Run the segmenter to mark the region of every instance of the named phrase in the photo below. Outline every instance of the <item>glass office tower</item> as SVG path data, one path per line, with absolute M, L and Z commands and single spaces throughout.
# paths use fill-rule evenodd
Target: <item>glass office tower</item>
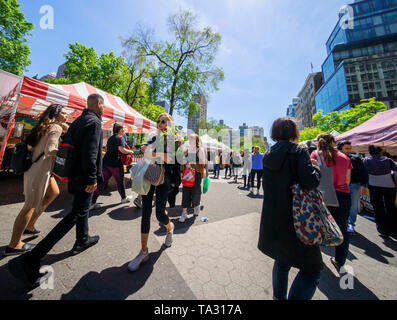
M 366 0 L 364 1 L 357 1 L 351 4 L 353 18 L 351 26 L 343 27 L 341 22 L 345 20 L 345 14 L 340 14 L 338 22 L 326 44 L 328 55 L 322 67 L 324 84 L 317 93 L 315 98 L 316 110 L 323 110 L 324 114 L 334 111 L 344 110 L 359 104 L 361 100 L 374 97 L 383 102 L 390 108 L 397 107 L 397 0 Z

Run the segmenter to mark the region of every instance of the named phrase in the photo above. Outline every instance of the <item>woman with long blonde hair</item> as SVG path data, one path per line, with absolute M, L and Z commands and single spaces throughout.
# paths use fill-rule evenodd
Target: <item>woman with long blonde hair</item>
M 4 253 L 6 255 L 15 255 L 27 252 L 33 249 L 34 245 L 28 243 L 24 243 L 21 239 L 23 234 L 37 234 L 41 232 L 35 229 L 35 224 L 41 214 L 59 194 L 59 189 L 55 178 L 50 175 L 53 168 L 61 135 L 66 132 L 68 127 L 66 124 L 67 114 L 62 105 L 50 105 L 46 110 L 39 115 L 37 123 L 25 141 L 29 149 L 33 154 L 33 163 L 29 170 L 24 174 L 24 188 L 25 202 L 23 207 L 16 219 L 14 225 L 11 240 Z
M 151 160 L 155 160 L 157 165 L 163 164 L 165 172 L 164 183 L 158 186 L 151 186 L 150 190 L 147 195 L 142 195 L 142 208 L 141 231 L 141 250 L 137 256 L 128 264 L 128 269 L 131 271 L 135 271 L 139 269 L 140 265 L 149 259 L 148 242 L 150 227 L 150 222 L 152 210 L 152 205 L 154 194 L 156 193 L 155 203 L 156 217 L 160 223 L 166 227 L 167 233 L 164 244 L 167 248 L 171 246 L 173 239 L 174 224 L 170 220 L 165 211 L 169 190 L 171 190 L 172 163 L 174 159 L 173 155 L 167 151 L 166 142 L 162 145 L 162 136 L 167 132 L 168 128 L 174 126 L 174 121 L 171 115 L 164 113 L 157 118 L 157 135 L 152 137 L 147 146 L 142 146 L 141 149 L 146 159 Z
M 198 216 L 200 211 L 201 193 L 201 188 L 202 180 L 206 175 L 206 158 L 204 150 L 201 145 L 200 137 L 196 134 L 191 134 L 189 137 L 189 148 L 185 152 L 182 169 L 183 173 L 187 169 L 193 169 L 195 173 L 195 182 L 193 187 L 189 187 L 183 186 L 182 201 L 182 213 L 181 217 L 179 221 L 183 223 L 187 217 L 187 209 L 190 207 L 194 208 L 194 216 Z

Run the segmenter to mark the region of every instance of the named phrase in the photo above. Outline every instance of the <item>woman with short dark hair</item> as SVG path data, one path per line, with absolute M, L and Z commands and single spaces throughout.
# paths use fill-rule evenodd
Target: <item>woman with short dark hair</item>
M 313 297 L 320 279 L 320 273 L 323 267 L 322 257 L 319 247 L 306 245 L 299 240 L 295 232 L 293 221 L 292 194 L 291 186 L 297 182 L 304 190 L 314 190 L 319 184 L 319 168 L 313 166 L 306 150 L 298 146 L 299 134 L 296 122 L 290 118 L 280 118 L 275 121 L 272 127 L 271 138 L 277 142 L 263 157 L 263 180 L 264 198 L 261 218 L 258 248 L 265 254 L 275 260 L 273 271 L 273 298 L 279 300 L 287 300 L 288 276 L 291 266 L 300 270 L 292 285 L 288 296 L 289 300 L 309 300 Z
M 397 215 L 395 206 L 396 192 L 396 186 L 392 178 L 392 171 L 397 173 L 397 165 L 390 159 L 381 155 L 382 149 L 373 145 L 372 144 L 369 148 L 370 156 L 364 159 L 364 165 L 368 172 L 369 176 L 369 182 L 370 200 L 375 212 L 375 218 L 378 231 L 382 237 L 386 238 L 391 237 L 397 240 Z

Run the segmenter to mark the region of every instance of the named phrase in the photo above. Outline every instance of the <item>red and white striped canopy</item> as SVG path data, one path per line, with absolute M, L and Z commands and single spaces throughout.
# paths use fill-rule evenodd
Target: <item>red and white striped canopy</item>
M 25 76 L 24 78 L 20 93 L 20 102 L 18 108 L 18 113 L 31 114 L 36 114 L 40 112 L 51 103 L 55 103 L 65 106 L 69 109 L 69 114 L 72 119 L 78 117 L 86 107 L 87 101 L 87 97 L 91 94 L 96 93 L 102 96 L 105 102 L 104 112 L 102 118 L 105 124 L 112 120 L 125 124 L 129 132 L 138 133 L 146 133 L 156 129 L 156 123 L 148 119 L 136 111 L 119 97 L 106 92 L 92 86 L 84 82 L 66 85 L 57 85 L 45 83 Z

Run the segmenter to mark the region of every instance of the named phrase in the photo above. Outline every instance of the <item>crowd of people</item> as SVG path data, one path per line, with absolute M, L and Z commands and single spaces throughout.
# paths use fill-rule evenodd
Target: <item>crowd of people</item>
M 272 124 L 271 137 L 276 143 L 264 155 L 256 145 L 251 151 L 223 153 L 220 149 L 214 156 L 214 179 L 219 179 L 221 165 L 225 166 L 225 180 L 229 175 L 237 184 L 239 177 L 243 179 L 245 189 L 258 195 L 262 186 L 264 192 L 258 246 L 260 251 L 274 259 L 273 276 L 273 299 L 311 299 L 319 283 L 323 264 L 320 247 L 302 243 L 298 238 L 293 227 L 291 186 L 297 183 L 305 190 L 319 189 L 324 195 L 324 202 L 343 234 L 343 243 L 335 247 L 335 254 L 331 261 L 338 273 L 345 264 L 349 250 L 349 237 L 354 236 L 360 198 L 368 186 L 375 215 L 377 230 L 382 237 L 396 239 L 397 234 L 396 195 L 396 185 L 391 174 L 397 171 L 397 166 L 392 160 L 382 155 L 383 150 L 375 146 L 368 147 L 370 156 L 364 159 L 352 154 L 351 142 L 347 141 L 336 143 L 335 138 L 329 133 L 320 134 L 317 138 L 317 146 L 314 151 L 298 144 L 300 134 L 295 120 L 281 117 Z M 31 133 L 25 141 L 32 153 L 32 165 L 24 175 L 24 187 L 25 203 L 15 221 L 9 245 L 5 249 L 4 255 L 20 255 L 8 262 L 9 270 L 14 276 L 34 285 L 42 275 L 39 273 L 41 261 L 58 242 L 75 226 L 76 230 L 76 240 L 71 253 L 78 254 L 98 243 L 100 236 L 90 236 L 88 223 L 89 211 L 101 207 L 97 201 L 107 181 L 114 176 L 122 203 L 129 203 L 133 196 L 127 196 L 124 181 L 124 167 L 120 155 L 133 153 L 126 145 L 123 126 L 116 123 L 113 128 L 113 135 L 107 140 L 107 152 L 102 159 L 103 132 L 101 119 L 105 102 L 99 94 L 91 94 L 87 100 L 87 108 L 69 127 L 66 123 L 67 114 L 61 105 L 51 105 L 41 114 Z M 133 204 L 142 209 L 141 226 L 141 250 L 128 264 L 129 271 L 137 271 L 149 258 L 148 240 L 153 206 L 158 222 L 166 228 L 164 246 L 171 247 L 173 240 L 174 224 L 166 213 L 167 202 L 173 208 L 182 183 L 182 210 L 179 222 L 184 223 L 191 207 L 194 216 L 199 216 L 203 178 L 208 177 L 208 156 L 201 144 L 200 137 L 194 134 L 189 136 L 188 147 L 184 148 L 181 163 L 175 161 L 175 154 L 162 136 L 174 123 L 173 117 L 165 112 L 157 118 L 157 130 L 141 148 L 146 160 L 163 169 L 164 178 L 159 185 L 152 184 L 147 194 L 138 195 Z M 59 194 L 57 182 L 51 173 L 61 136 L 71 139 L 74 144 L 73 156 L 70 161 L 72 169 L 68 177 L 68 190 L 73 196 L 73 207 L 37 245 L 22 242 L 22 234 L 38 234 L 35 224 L 41 214 Z M 299 271 L 287 295 L 289 270 L 294 266 Z M 193 172 L 192 185 L 184 184 L 184 172 Z

